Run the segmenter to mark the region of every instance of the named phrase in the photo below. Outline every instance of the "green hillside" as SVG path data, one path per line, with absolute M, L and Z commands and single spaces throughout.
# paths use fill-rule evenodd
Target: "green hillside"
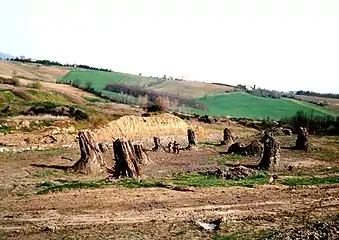
M 120 83 L 131 84 L 140 86 L 144 86 L 156 83 L 162 80 L 150 77 L 145 77 L 136 75 L 114 72 L 109 72 L 90 70 L 78 70 L 73 70 L 69 72 L 60 79 L 59 82 L 66 82 L 75 81 L 75 80 L 79 81 L 81 85 L 84 85 L 91 81 L 93 87 L 98 90 L 99 89 L 104 89 L 107 84 L 112 83 Z
M 293 116 L 298 110 L 302 110 L 308 112 L 312 112 L 315 114 L 320 115 L 329 114 L 326 110 L 300 101 L 288 99 L 279 99 L 265 98 L 252 95 L 245 93 L 240 92 L 236 93 L 232 93 L 210 96 L 205 97 L 207 98 L 202 98 L 196 99 L 201 103 L 205 105 L 209 109 L 204 113 L 213 116 L 221 116 L 242 117 L 254 119 L 262 119 L 268 117 L 272 119 L 278 120 L 284 117 Z M 199 113 L 203 113 L 204 112 L 195 111 Z

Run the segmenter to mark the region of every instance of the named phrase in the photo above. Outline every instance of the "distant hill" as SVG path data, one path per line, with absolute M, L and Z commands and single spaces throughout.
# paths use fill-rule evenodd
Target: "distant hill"
M 12 55 L 0 52 L 0 59 L 14 58 L 13 57 Z
M 275 120 L 279 120 L 283 117 L 289 117 L 294 115 L 298 110 L 302 110 L 306 112 L 312 112 L 316 115 L 331 115 L 331 112 L 324 108 L 319 107 L 309 103 L 292 99 L 288 99 L 284 98 L 278 99 L 267 98 L 256 96 L 242 92 L 238 92 L 234 93 L 230 93 L 204 97 L 196 100 L 208 108 L 207 112 L 197 110 L 193 110 L 202 114 L 206 114 L 214 116 L 221 116 L 242 117 L 252 119 L 262 119 L 268 117 Z

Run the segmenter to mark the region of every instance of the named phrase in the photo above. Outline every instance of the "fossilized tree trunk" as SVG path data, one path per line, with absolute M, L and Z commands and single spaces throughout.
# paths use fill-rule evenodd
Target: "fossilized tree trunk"
M 163 149 L 163 148 L 160 141 L 160 138 L 156 137 L 153 138 L 154 142 L 154 146 L 155 145 L 152 149 L 154 151 L 164 150 Z
M 297 139 L 296 142 L 296 147 L 295 145 L 294 149 L 299 150 L 308 151 L 309 149 L 308 132 L 306 128 L 300 127 L 298 133 Z
M 195 134 L 193 130 L 192 129 L 188 129 L 187 133 L 188 137 L 188 140 L 189 144 L 187 148 L 189 149 L 197 147 L 197 145 L 195 139 Z
M 142 177 L 142 173 L 141 168 L 143 164 L 150 162 L 150 160 L 146 153 L 143 149 L 141 145 L 134 145 L 129 141 L 125 141 L 118 139 L 113 143 L 114 156 L 115 158 L 115 163 L 113 177 L 118 178 L 124 177 L 128 177 L 140 179 Z
M 102 172 L 107 171 L 107 167 L 106 163 L 103 158 L 102 153 L 98 145 L 94 142 L 93 135 L 91 132 L 79 132 L 78 134 L 79 140 L 79 144 L 81 155 L 79 160 L 72 167 L 75 172 L 88 173 L 86 174 L 93 173 L 98 173 Z
M 223 145 L 232 145 L 234 141 L 233 138 L 233 137 L 230 130 L 227 128 L 225 128 L 223 132 L 223 141 L 220 143 Z
M 279 154 L 280 147 L 280 143 L 272 136 L 266 132 L 265 131 L 265 136 L 260 141 L 264 144 L 264 148 L 262 158 L 260 164 L 259 162 L 259 167 L 262 169 L 271 171 L 275 171 L 279 168 L 280 160 L 280 152 Z

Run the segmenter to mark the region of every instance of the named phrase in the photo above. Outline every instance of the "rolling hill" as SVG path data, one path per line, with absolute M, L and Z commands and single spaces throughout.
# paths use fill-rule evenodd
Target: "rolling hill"
M 109 72 L 76 68 L 69 68 L 53 66 L 45 66 L 32 63 L 25 63 L 5 61 L 0 61 L 0 76 L 12 77 L 14 70 L 22 83 L 38 80 L 46 82 L 52 82 L 67 83 L 77 81 L 83 88 L 90 81 L 93 88 L 117 102 L 133 105 L 138 104 L 138 98 L 124 94 L 104 90 L 105 86 L 110 83 L 121 83 L 139 86 L 154 91 L 171 93 L 178 96 L 197 100 L 209 109 L 205 112 L 198 110 L 193 110 L 201 114 L 206 114 L 214 116 L 224 116 L 241 117 L 259 119 L 269 117 L 273 119 L 277 119 L 294 115 L 296 111 L 301 110 L 318 114 L 331 114 L 333 110 L 321 107 L 302 101 L 287 99 L 273 99 L 260 97 L 241 92 L 233 93 L 226 93 L 234 90 L 232 87 L 215 84 L 192 81 L 170 80 L 165 80 L 161 78 L 150 77 L 114 72 Z M 66 86 L 61 84 L 56 84 L 47 87 L 55 88 L 58 92 L 59 87 Z M 48 86 L 44 83 L 43 88 Z M 66 87 L 72 88 L 70 85 Z
M 197 99 L 201 103 L 205 105 L 208 109 L 206 112 L 195 110 L 194 111 L 202 114 L 205 113 L 214 116 L 222 116 L 241 117 L 255 119 L 262 119 L 268 117 L 275 120 L 279 120 L 283 117 L 293 116 L 299 109 L 308 112 L 312 112 L 318 115 L 330 114 L 329 112 L 322 108 L 301 101 L 289 99 L 276 99 L 260 97 L 241 92 L 236 93 L 232 93 L 209 96 Z

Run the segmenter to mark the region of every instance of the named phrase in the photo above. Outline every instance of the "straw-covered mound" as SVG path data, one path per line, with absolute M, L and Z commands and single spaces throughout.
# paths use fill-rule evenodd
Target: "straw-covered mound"
M 186 122 L 175 116 L 170 114 L 162 114 L 148 117 L 130 116 L 125 116 L 115 121 L 110 122 L 105 126 L 101 128 L 94 130 L 98 139 L 98 141 L 102 141 L 120 138 L 124 138 L 132 140 L 138 140 L 147 141 L 151 139 L 155 136 L 164 137 L 185 136 L 189 127 L 190 127 Z

